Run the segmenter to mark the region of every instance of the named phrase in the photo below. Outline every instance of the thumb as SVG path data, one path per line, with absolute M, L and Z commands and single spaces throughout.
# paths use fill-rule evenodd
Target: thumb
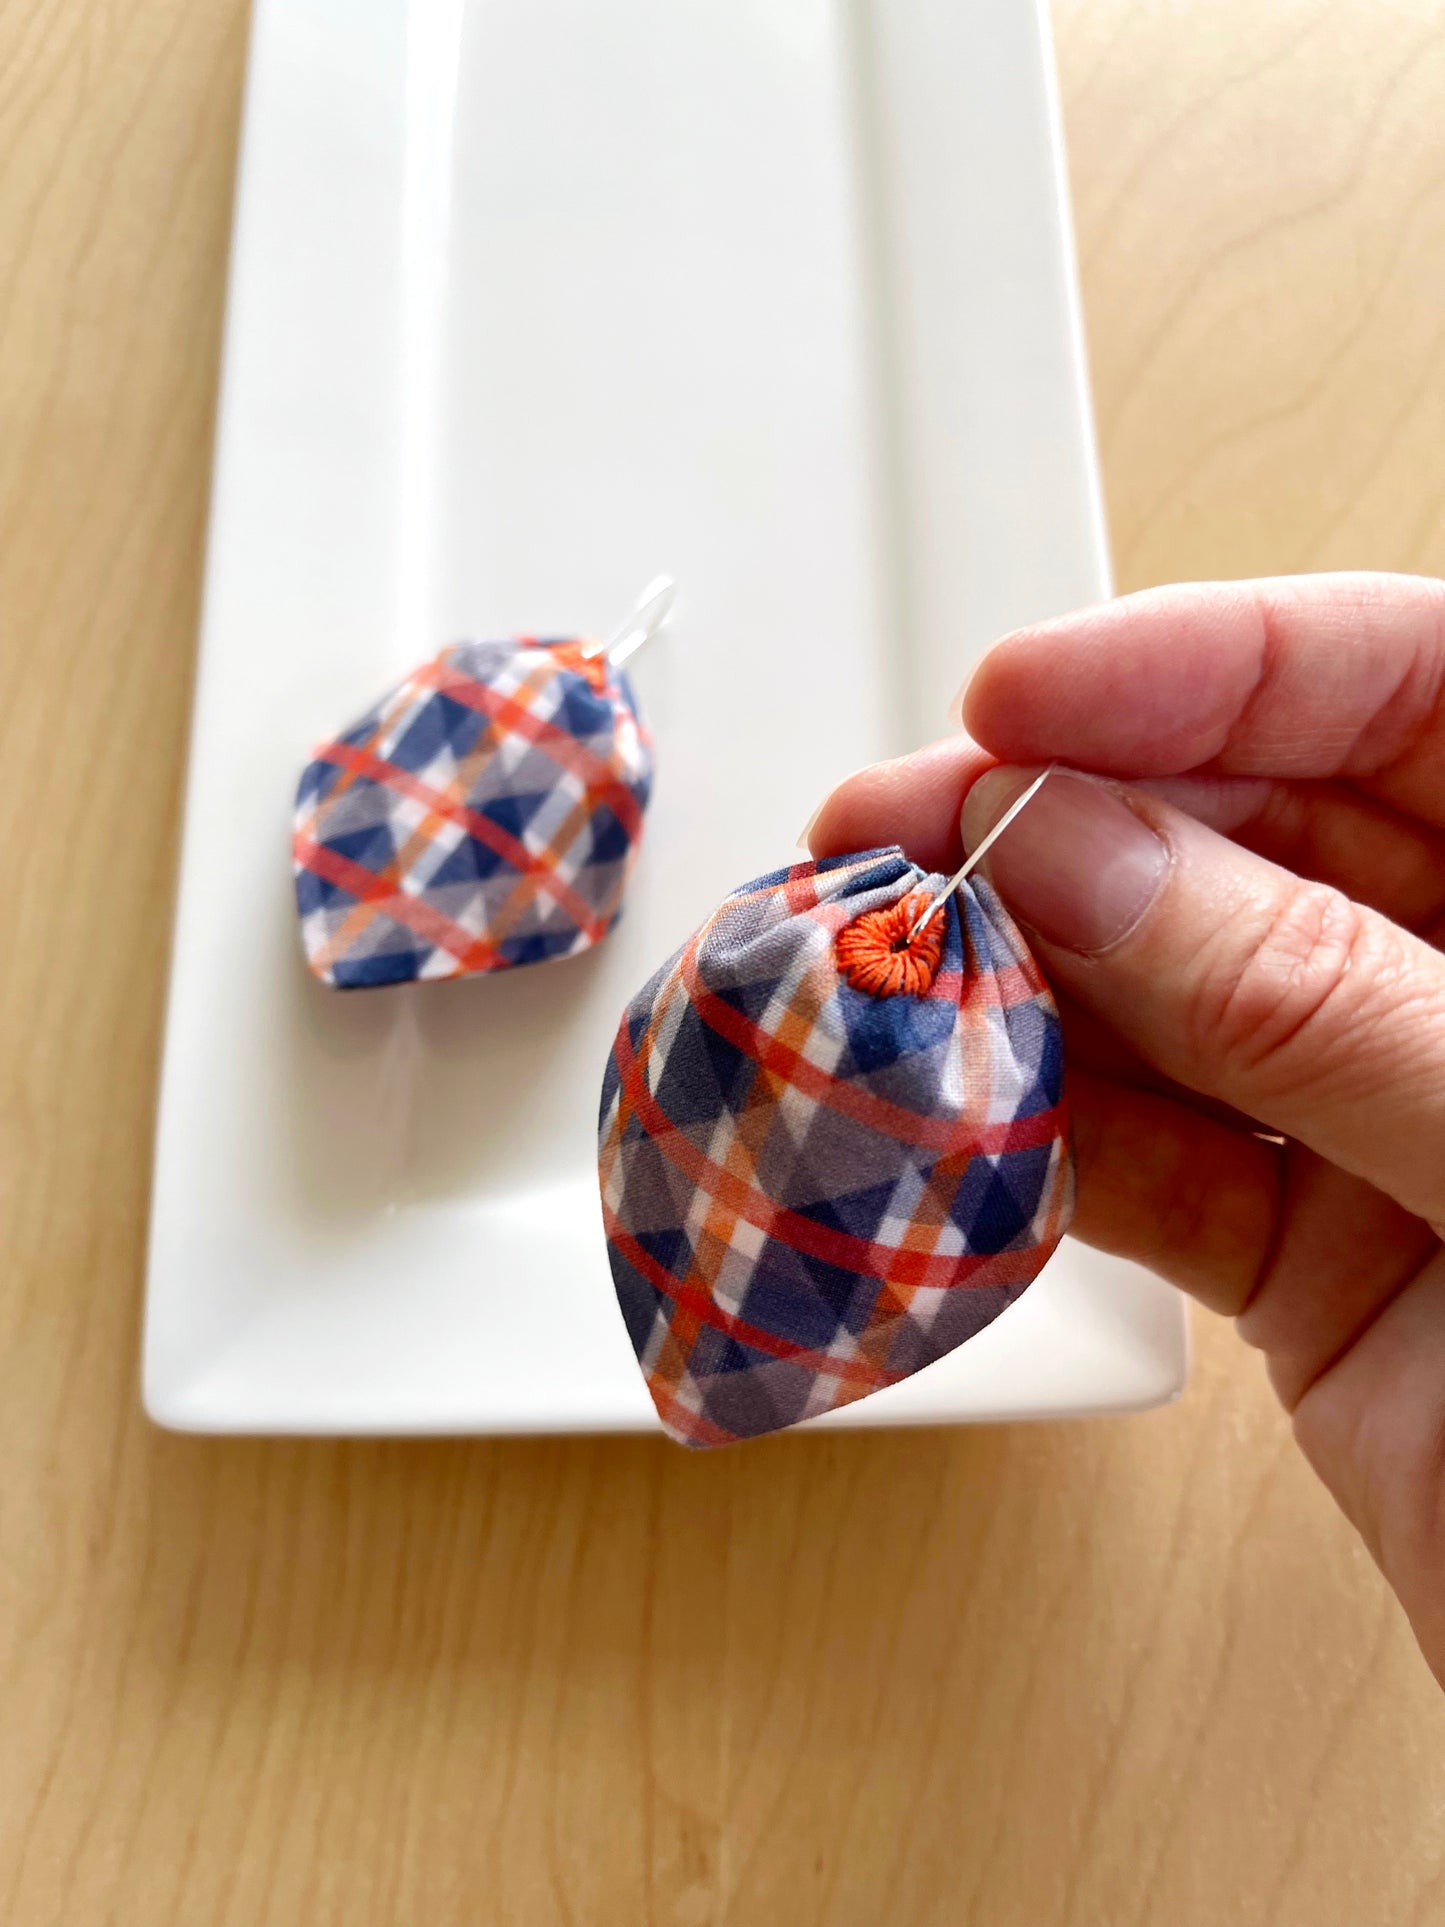
M 1371 1182 L 1438 1229 L 1445 1220 L 1445 955 L 1329 886 L 1300 880 L 1146 793 L 1063 770 L 1054 775 L 1004 832 L 986 860 L 993 883 L 1016 914 L 1042 938 L 1041 953 L 1056 981 L 1105 1018 L 1157 1068 L 1187 1087 L 1225 1102 Z M 996 767 L 972 785 L 963 812 L 964 842 L 973 849 L 1035 773 Z

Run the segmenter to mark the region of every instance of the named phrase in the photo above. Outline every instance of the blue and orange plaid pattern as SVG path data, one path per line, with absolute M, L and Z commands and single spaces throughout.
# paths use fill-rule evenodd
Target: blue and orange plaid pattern
M 600 940 L 614 924 L 637 848 L 651 781 L 651 750 L 626 678 L 601 655 L 584 655 L 581 642 L 523 640 L 454 645 L 410 675 L 352 728 L 318 748 L 301 777 L 292 836 L 297 904 L 307 964 L 321 981 L 342 989 L 451 978 L 574 955 Z
M 1058 1012 L 1026 944 L 985 880 L 965 883 L 917 938 L 907 934 L 943 878 L 925 876 L 895 848 L 783 869 L 738 889 L 628 1006 L 609 1059 L 602 1098 L 599 1173 L 610 1262 L 624 1321 L 664 1427 L 681 1444 L 702 1448 L 767 1433 L 849 1403 L 921 1369 L 980 1331 L 1023 1292 L 1063 1236 L 1073 1205 L 1073 1177 Z

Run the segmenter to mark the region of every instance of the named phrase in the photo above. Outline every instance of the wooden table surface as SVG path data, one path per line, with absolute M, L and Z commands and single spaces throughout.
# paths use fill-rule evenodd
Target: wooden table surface
M 214 1443 L 157 1434 L 137 1412 L 137 1347 L 150 1143 L 246 19 L 243 0 L 0 0 L 0 760 L 10 925 L 0 989 L 4 1132 L 0 1171 L 0 1921 L 11 1924 L 626 1923 L 1049 1927 L 1280 1923 L 1362 1927 L 1445 1921 L 1445 1708 L 1372 1565 L 1297 1457 L 1253 1355 L 1201 1317 L 1195 1382 L 1179 1407 L 1131 1421 L 779 1442 L 701 1463 L 654 1442 Z M 1445 5 L 1374 0 L 1061 0 L 1056 16 L 1103 447 L 1120 583 L 1358 564 L 1445 572 Z

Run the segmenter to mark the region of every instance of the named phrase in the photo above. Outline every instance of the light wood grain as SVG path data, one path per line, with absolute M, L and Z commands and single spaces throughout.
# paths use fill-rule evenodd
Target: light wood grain
M 1125 1423 L 785 1441 L 702 1463 L 652 1442 L 409 1445 L 201 1442 L 156 1435 L 136 1411 L 136 1351 L 151 1125 L 245 27 L 241 0 L 8 0 L 0 6 L 0 740 L 10 932 L 0 986 L 0 1455 L 0 1921 L 36 1923 L 578 1923 L 1139 1927 L 1139 1923 L 1394 1927 L 1445 1919 L 1445 1709 L 1374 1569 L 1297 1458 L 1254 1358 L 1202 1320 L 1196 1381 L 1177 1409 Z M 1122 582 L 1344 564 L 1445 569 L 1445 7 L 1362 0 L 1061 0 L 1057 20 L 1103 447 Z

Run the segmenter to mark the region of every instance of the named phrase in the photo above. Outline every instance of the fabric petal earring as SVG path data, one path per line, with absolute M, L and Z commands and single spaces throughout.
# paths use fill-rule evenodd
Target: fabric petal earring
M 953 880 L 924 875 L 897 847 L 796 865 L 738 888 L 636 996 L 625 1013 L 604 1075 L 599 1170 L 609 1259 L 623 1318 L 664 1428 L 685 1446 L 715 1446 L 777 1430 L 852 1402 L 917 1371 L 977 1334 L 1017 1298 L 1051 1256 L 1071 1217 L 1074 1183 L 1058 1012 L 1033 956 L 988 882 L 967 874 L 1039 784 L 1032 785 Z
M 575 955 L 601 940 L 615 923 L 637 850 L 652 779 L 651 742 L 622 666 L 635 649 L 666 626 L 675 597 L 674 583 L 663 576 L 648 586 L 624 626 L 606 641 L 517 639 L 450 646 L 404 679 L 358 722 L 317 749 L 300 779 L 292 834 L 296 900 L 306 962 L 321 982 L 346 989 L 455 978 Z

